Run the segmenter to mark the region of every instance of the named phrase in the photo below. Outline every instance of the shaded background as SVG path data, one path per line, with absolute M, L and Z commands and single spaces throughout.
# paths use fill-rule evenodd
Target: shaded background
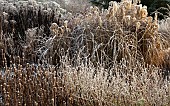
M 169 9 L 167 5 L 168 3 L 170 6 L 170 0 L 141 0 L 141 2 L 142 4 L 147 6 L 148 8 L 149 15 L 153 15 L 152 16 L 154 15 L 152 13 L 156 11 L 158 9 L 159 9 L 158 12 L 160 12 L 159 17 L 159 19 L 162 19 L 166 17 L 166 15 L 170 15 L 169 14 L 170 7 Z M 91 3 L 97 6 L 101 7 L 108 8 L 108 3 L 111 1 L 115 1 L 119 2 L 122 0 L 91 0 Z M 166 7 L 164 8 L 159 8 L 161 7 Z M 162 16 L 161 14 L 162 12 Z

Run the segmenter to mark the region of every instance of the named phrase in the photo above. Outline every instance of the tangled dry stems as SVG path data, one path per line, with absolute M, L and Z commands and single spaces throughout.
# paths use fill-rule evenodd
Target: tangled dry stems
M 92 6 L 86 9 L 84 13 L 70 14 L 72 13 L 63 13 L 55 12 L 55 19 L 58 21 L 52 21 L 48 24 L 44 23 L 37 27 L 28 27 L 25 31 L 25 41 L 13 39 L 13 35 L 16 27 L 12 25 L 12 30 L 7 31 L 8 34 L 4 33 L 5 29 L 4 27 L 1 29 L 2 37 L 0 44 L 1 52 L 1 63 L 2 69 L 0 77 L 0 80 L 2 100 L 1 104 L 6 106 L 13 105 L 62 105 L 60 106 L 67 105 L 75 106 L 82 105 L 106 105 L 110 106 L 115 105 L 163 105 L 168 106 L 170 103 L 170 84 L 168 79 L 169 60 L 170 53 L 169 44 L 169 40 L 167 40 L 168 33 L 163 33 L 169 30 L 158 29 L 159 25 L 156 14 L 153 21 L 152 17 L 147 16 L 147 8 L 148 7 L 134 4 L 130 1 L 125 0 L 119 3 L 115 2 L 110 2 L 109 8 L 105 10 L 101 10 L 97 7 Z M 39 9 L 41 14 L 47 13 L 51 16 L 49 11 Z M 6 22 L 5 18 L 8 18 L 5 14 L 10 14 L 6 11 L 1 22 Z M 7 20 L 7 22 L 15 24 L 15 20 Z M 16 40 L 19 44 L 19 47 L 15 48 Z M 163 23 L 168 25 L 168 19 Z M 15 53 L 18 48 L 21 53 Z M 29 5 L 34 7 L 34 3 Z M 47 33 L 49 29 L 50 34 Z

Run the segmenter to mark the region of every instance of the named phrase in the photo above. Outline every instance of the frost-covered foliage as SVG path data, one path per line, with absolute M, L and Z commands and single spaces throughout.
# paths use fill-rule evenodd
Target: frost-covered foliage
M 163 34 L 164 34 L 165 38 L 169 40 L 167 41 L 170 41 L 170 18 L 168 17 L 167 19 L 163 20 L 160 21 L 159 27 L 159 31 Z
M 45 42 L 51 37 L 50 35 L 50 31 L 49 26 L 50 28 L 51 23 L 55 22 L 56 23 L 60 26 L 62 25 L 65 19 L 70 13 L 69 13 L 64 9 L 56 2 L 52 1 L 44 2 L 37 2 L 34 0 L 30 0 L 28 1 L 24 1 L 12 2 L 2 1 L 1 3 L 1 7 L 0 7 L 2 12 L 1 16 L 2 20 L 1 24 L 2 28 L 2 37 L 4 41 L 2 41 L 7 43 L 6 47 L 9 49 L 5 50 L 7 53 L 7 57 L 14 56 L 21 56 L 24 54 L 27 58 L 25 59 L 30 58 L 27 62 L 29 62 L 36 61 L 42 57 L 41 53 L 45 51 L 50 47 L 45 46 L 44 43 Z M 29 57 L 31 56 L 34 55 L 34 60 Z
M 28 1 L 12 3 L 1 3 L 1 9 L 2 13 L 0 17 L 0 30 L 1 34 L 0 39 L 0 59 L 3 61 L 0 61 L 0 94 L 1 95 L 0 105 L 17 105 L 33 105 L 37 106 L 42 105 L 54 105 L 61 106 L 65 105 L 74 106 L 84 105 L 93 106 L 134 105 L 162 105 L 168 106 L 170 102 L 170 90 L 169 75 L 170 63 L 169 35 L 168 31 L 169 17 L 160 24 L 156 13 L 154 19 L 148 15 L 147 7 L 140 4 L 133 3 L 129 0 L 125 0 L 119 3 L 113 1 L 109 3 L 109 8 L 100 10 L 97 6 L 90 6 L 78 11 L 62 12 L 57 9 L 63 7 L 59 3 L 51 2 L 41 3 L 43 2 Z

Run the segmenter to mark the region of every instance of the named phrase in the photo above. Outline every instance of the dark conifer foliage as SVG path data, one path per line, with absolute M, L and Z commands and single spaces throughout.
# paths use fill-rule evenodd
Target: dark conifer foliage
M 120 2 L 122 0 L 91 0 L 91 3 L 100 7 L 108 8 L 109 2 L 112 1 Z
M 147 6 L 148 8 L 149 15 L 150 15 L 154 16 L 155 15 L 151 13 L 155 12 L 158 8 L 159 9 L 160 10 L 158 11 L 164 15 L 167 15 L 167 10 L 165 9 L 160 9 L 159 8 L 166 7 L 164 8 L 168 8 L 167 4 L 169 4 L 170 6 L 170 1 L 168 0 L 141 0 L 141 4 Z M 109 4 L 110 1 L 115 1 L 120 2 L 121 0 L 91 0 L 91 3 L 97 6 L 101 7 L 108 8 Z M 163 16 L 159 14 L 159 18 L 161 19 L 165 18 Z

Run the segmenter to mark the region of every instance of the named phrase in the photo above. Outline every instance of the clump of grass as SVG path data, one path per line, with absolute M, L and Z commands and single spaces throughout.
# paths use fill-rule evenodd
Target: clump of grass
M 48 65 L 45 69 L 44 65 L 40 65 L 28 64 L 24 67 L 20 64 L 14 64 L 9 67 L 4 67 L 0 74 L 0 80 L 2 100 L 2 105 L 45 105 L 74 105 L 88 105 L 92 106 L 97 105 L 101 106 L 105 105 L 109 106 L 116 105 L 137 105 L 141 104 L 146 105 L 168 105 L 170 101 L 169 100 L 169 89 L 170 85 L 168 81 L 163 79 L 161 75 L 161 70 L 153 66 L 149 66 L 147 67 L 143 64 L 137 63 L 135 67 L 130 67 L 128 62 L 124 58 L 120 64 L 115 64 L 110 70 L 106 69 L 101 65 L 96 68 L 90 62 L 88 66 L 83 65 L 85 63 L 79 63 L 79 66 L 75 67 L 70 66 L 70 62 L 65 58 L 63 58 L 61 68 L 56 70 L 55 67 Z M 18 58 L 18 62 L 22 63 L 22 59 Z M 140 72 L 141 73 L 135 73 Z

